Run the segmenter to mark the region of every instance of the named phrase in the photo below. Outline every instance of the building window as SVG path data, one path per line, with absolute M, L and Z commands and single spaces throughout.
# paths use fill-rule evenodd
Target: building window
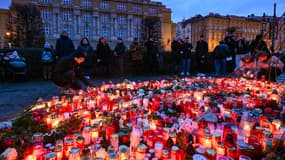
M 141 13 L 142 11 L 142 7 L 140 6 L 135 6 L 133 9 L 134 12 L 137 13 Z
M 118 37 L 123 38 L 121 39 L 126 39 L 127 37 L 127 33 L 125 29 L 119 29 L 118 32 Z
M 127 24 L 127 17 L 125 16 L 119 16 L 118 19 L 118 23 L 119 25 L 123 25 Z
M 50 24 L 44 24 L 44 31 L 45 35 L 51 35 L 52 33 L 52 29 Z
M 103 9 L 109 9 L 109 3 L 107 2 L 101 2 L 100 4 L 100 8 Z
M 42 19 L 47 20 L 51 20 L 52 18 L 52 11 L 49 9 L 42 9 L 41 11 Z
M 62 3 L 64 5 L 72 5 L 72 0 L 63 0 Z
M 110 38 L 110 29 L 105 27 L 103 27 L 102 30 L 102 36 L 106 38 Z
M 43 4 L 48 4 L 52 1 L 48 0 L 40 0 L 39 2 Z
M 149 8 L 149 13 L 152 14 L 156 14 L 157 12 L 158 11 L 154 8 Z
M 82 6 L 87 8 L 92 7 L 92 5 L 90 1 L 91 0 L 81 0 L 81 4 Z
M 124 4 L 118 4 L 117 7 L 118 10 L 121 11 L 127 11 L 127 6 Z
M 72 12 L 70 11 L 63 11 L 63 20 L 67 21 L 72 20 Z
M 67 35 L 72 35 L 73 34 L 72 30 L 73 32 L 72 27 L 71 25 L 66 25 L 65 27 L 64 25 L 64 30 L 69 34 Z
M 87 25 L 84 29 L 84 34 L 83 32 L 84 37 L 90 38 L 91 34 L 91 30 L 89 26 L 88 28 Z
M 83 13 L 83 21 L 86 22 L 90 22 L 92 20 L 92 16 L 91 13 Z
M 142 18 L 137 17 L 133 19 L 135 20 L 133 21 L 135 26 L 140 26 L 142 21 Z
M 110 22 L 110 16 L 105 14 L 106 15 L 101 15 L 100 20 L 101 18 L 100 22 L 101 20 L 101 23 L 105 24 L 109 24 Z

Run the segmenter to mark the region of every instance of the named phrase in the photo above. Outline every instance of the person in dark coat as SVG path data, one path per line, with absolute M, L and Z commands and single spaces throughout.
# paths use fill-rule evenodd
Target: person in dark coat
M 235 58 L 236 52 L 235 54 L 236 46 L 236 41 L 234 39 L 233 35 L 227 35 L 224 40 L 226 45 L 229 47 L 230 53 L 227 58 L 226 61 L 227 69 L 227 73 L 232 73 L 234 71 L 235 67 Z
M 141 73 L 142 68 L 143 54 L 143 48 L 140 44 L 138 38 L 134 38 L 133 42 L 131 43 L 130 48 L 131 59 L 133 63 L 134 73 L 135 74 L 137 75 Z
M 104 37 L 101 37 L 100 36 L 99 41 L 96 48 L 96 54 L 97 62 L 98 66 L 103 67 L 103 71 L 105 74 L 109 74 L 110 70 L 110 67 L 111 53 L 112 55 L 111 50 L 109 46 Z
M 265 51 L 268 55 L 270 55 L 270 51 L 267 46 L 264 40 L 263 39 L 263 35 L 261 34 L 257 34 L 255 40 L 250 44 L 250 48 L 251 54 L 253 57 L 256 56 L 257 52 L 261 51 Z
M 146 51 L 146 61 L 147 69 L 148 73 L 153 74 L 154 74 L 154 73 L 157 68 L 157 60 L 156 62 L 158 55 L 159 57 L 158 52 L 158 47 L 156 43 L 153 38 L 154 37 L 149 37 L 148 41 L 145 43 Z
M 123 39 L 122 38 L 118 38 L 117 41 L 117 43 L 114 49 L 114 54 L 116 57 L 118 64 L 121 78 L 122 77 L 124 76 L 124 57 L 126 53 L 126 47 L 123 42 Z
M 89 42 L 88 38 L 86 37 L 85 37 L 81 39 L 80 44 L 77 49 L 79 51 L 85 54 L 86 58 L 82 65 L 82 66 L 85 76 L 86 79 L 90 79 L 90 70 L 92 65 L 92 61 L 94 57 L 93 49 Z
M 214 50 L 213 55 L 215 62 L 215 71 L 216 75 L 225 75 L 226 73 L 227 67 L 226 63 L 226 59 L 230 54 L 230 50 L 227 44 L 226 45 L 224 40 L 221 40 L 219 44 L 219 45 L 216 46 Z
M 189 38 L 188 36 L 185 40 L 184 44 L 183 45 L 183 54 L 181 54 L 181 60 L 180 62 L 181 74 L 185 75 L 183 74 L 186 74 L 188 76 L 190 76 L 190 72 L 191 58 L 191 50 L 193 47 L 191 43 L 190 42 Z
M 197 67 L 199 68 L 199 72 L 204 73 L 206 72 L 206 60 L 208 52 L 208 44 L 205 40 L 203 34 L 202 36 L 201 34 L 199 42 L 198 40 L 197 42 L 196 47 L 195 51 L 196 49 L 197 64 L 198 66 Z
M 79 51 L 77 51 L 77 52 L 70 56 L 63 57 L 58 61 L 52 74 L 52 79 L 55 84 L 65 89 L 72 89 L 76 90 L 83 89 L 83 87 L 80 82 L 80 81 L 84 83 L 87 87 L 88 86 L 90 85 L 89 81 L 85 78 L 83 73 L 80 67 L 80 63 L 81 65 L 85 60 L 86 57 L 85 54 Z
M 57 59 L 59 59 L 66 56 L 70 55 L 74 52 L 74 48 L 75 48 L 72 40 L 68 37 L 68 33 L 65 31 L 63 31 L 62 34 L 61 34 L 59 39 L 58 40 L 57 38 L 55 51 Z

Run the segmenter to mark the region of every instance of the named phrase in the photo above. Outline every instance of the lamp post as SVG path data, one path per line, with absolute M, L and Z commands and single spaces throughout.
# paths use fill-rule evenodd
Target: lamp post
M 271 23 L 271 48 L 270 46 L 272 53 L 274 53 L 275 41 L 275 35 L 277 24 L 276 9 L 276 3 L 274 3 L 274 10 L 273 19 Z

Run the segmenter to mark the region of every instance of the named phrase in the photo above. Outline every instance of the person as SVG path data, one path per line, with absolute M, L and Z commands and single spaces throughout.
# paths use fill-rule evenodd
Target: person
M 251 54 L 252 56 L 256 56 L 257 52 L 259 51 L 263 51 L 267 53 L 269 56 L 270 52 L 270 51 L 267 46 L 264 40 L 263 39 L 263 35 L 261 34 L 257 34 L 255 40 L 250 44 L 250 48 Z
M 74 48 L 75 48 L 72 40 L 68 37 L 68 33 L 65 31 L 64 30 L 61 34 L 59 39 L 57 39 L 56 44 L 55 51 L 57 59 L 59 59 L 66 56 L 70 55 L 74 52 Z
M 134 39 L 131 45 L 130 44 L 130 49 L 131 59 L 133 63 L 134 73 L 135 74 L 137 75 L 141 73 L 141 70 L 143 58 L 143 47 L 139 44 L 139 40 L 138 38 L 134 38 Z
M 104 37 L 100 37 L 98 41 L 99 41 L 96 48 L 96 55 L 97 61 L 96 59 L 98 66 L 103 67 L 103 72 L 108 75 L 110 71 L 110 64 L 111 54 L 111 50 L 109 46 Z
M 90 71 L 92 63 L 92 61 L 94 57 L 93 49 L 89 42 L 88 38 L 86 37 L 85 37 L 81 39 L 80 44 L 77 49 L 79 51 L 85 54 L 86 58 L 82 65 L 84 74 L 86 79 L 90 79 Z
M 181 74 L 185 74 L 184 73 L 188 76 L 190 76 L 190 72 L 191 58 L 191 50 L 193 47 L 191 43 L 190 42 L 189 37 L 186 37 L 185 40 L 183 47 L 183 53 L 182 55 L 180 64 L 181 68 Z
M 257 68 L 259 69 L 258 76 L 259 79 L 264 80 L 264 77 L 266 81 L 272 82 L 276 82 L 277 76 L 278 76 L 282 73 L 284 66 L 283 62 L 277 57 L 273 55 L 268 54 L 266 51 L 257 51 L 257 55 L 258 59 L 257 64 Z
M 124 75 L 124 58 L 126 51 L 126 47 L 123 42 L 123 39 L 122 38 L 118 38 L 117 41 L 117 43 L 114 49 L 114 54 L 116 58 L 117 56 L 118 67 L 119 65 L 120 76 L 123 77 Z
M 226 73 L 227 66 L 226 63 L 226 59 L 230 54 L 230 50 L 228 46 L 225 42 L 226 41 L 222 40 L 218 43 L 220 44 L 216 46 L 214 50 L 213 54 L 215 65 L 215 74 L 218 75 L 225 75 Z
M 204 73 L 206 72 L 206 60 L 208 52 L 208 43 L 205 41 L 204 36 L 205 35 L 201 35 L 199 41 L 197 41 L 196 47 L 195 51 L 196 49 L 197 61 L 197 65 L 198 65 L 197 67 L 199 68 L 199 72 Z
M 178 38 L 176 48 L 176 52 L 174 56 L 174 62 L 175 60 L 174 66 L 174 70 L 178 72 L 178 74 L 180 70 L 180 75 L 183 76 L 185 76 L 183 75 L 187 73 L 182 72 L 182 70 L 180 62 L 182 62 L 182 58 L 184 54 L 184 43 L 182 39 L 183 38 Z
M 45 42 L 44 47 L 44 51 L 42 53 L 41 59 L 43 66 L 43 79 L 46 80 L 50 80 L 51 78 L 51 73 L 53 65 L 53 63 L 54 59 L 53 54 L 50 47 L 51 47 L 50 44 L 51 43 Z
M 240 65 L 240 63 L 243 57 L 247 56 L 245 55 L 249 53 L 248 50 L 247 44 L 244 37 L 239 37 L 239 38 L 236 45 L 236 49 L 235 62 L 236 67 L 237 69 Z
M 158 56 L 158 49 L 157 45 L 154 40 L 152 36 L 150 36 L 148 40 L 145 44 L 146 48 L 146 60 L 147 70 L 150 74 L 154 74 L 156 68 L 157 62 L 156 64 L 156 59 Z
M 64 89 L 68 89 L 77 90 L 83 89 L 83 85 L 81 85 L 80 81 L 84 83 L 87 87 L 91 85 L 90 84 L 89 81 L 85 78 L 80 66 L 85 60 L 86 57 L 84 53 L 79 51 L 76 51 L 75 53 L 70 56 L 67 56 L 62 58 L 58 61 L 52 74 L 52 79 L 55 84 Z
M 229 48 L 229 54 L 226 59 L 226 63 L 227 73 L 232 73 L 234 71 L 235 67 L 235 58 L 236 52 L 235 54 L 236 48 L 236 42 L 233 35 L 227 35 L 224 39 L 225 43 Z
M 245 55 L 241 60 L 239 65 L 238 66 L 240 67 L 236 67 L 234 71 L 237 76 L 251 79 L 257 76 L 257 72 L 258 73 L 256 60 L 250 55 Z

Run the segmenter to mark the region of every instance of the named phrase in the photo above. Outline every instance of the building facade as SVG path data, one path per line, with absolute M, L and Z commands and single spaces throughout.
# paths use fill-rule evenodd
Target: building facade
M 161 41 L 165 50 L 169 50 L 167 43 L 169 39 L 172 40 L 172 32 L 171 10 L 167 8 L 160 2 L 154 2 L 150 0 L 11 0 L 15 3 L 32 3 L 38 6 L 41 11 L 46 38 L 53 46 L 63 29 L 68 32 L 70 37 L 74 42 L 76 46 L 79 44 L 81 38 L 88 37 L 94 47 L 100 37 L 104 35 L 113 48 L 116 41 L 117 37 L 122 37 L 127 45 L 136 37 L 141 38 L 142 26 L 142 21 L 148 17 L 155 17 L 160 19 L 161 27 Z
M 6 44 L 6 39 L 9 38 L 10 34 L 9 36 L 10 33 L 7 32 L 7 25 L 8 24 L 4 23 L 3 22 L 7 22 L 8 18 L 8 10 L 6 9 L 0 9 L 0 22 L 1 22 L 3 23 L 0 23 L 0 48 L 8 47 L 8 44 Z
M 195 49 L 196 42 L 199 40 L 200 35 L 204 35 L 205 38 L 208 43 L 210 53 L 217 45 L 218 45 L 219 41 L 223 39 L 229 32 L 230 29 L 234 30 L 234 34 L 238 37 L 239 36 L 243 36 L 247 40 L 254 40 L 256 35 L 261 33 L 261 20 L 251 17 L 246 17 L 234 16 L 230 15 L 224 16 L 217 14 L 211 13 L 206 16 L 197 15 L 193 17 L 182 22 L 182 37 L 190 37 Z

